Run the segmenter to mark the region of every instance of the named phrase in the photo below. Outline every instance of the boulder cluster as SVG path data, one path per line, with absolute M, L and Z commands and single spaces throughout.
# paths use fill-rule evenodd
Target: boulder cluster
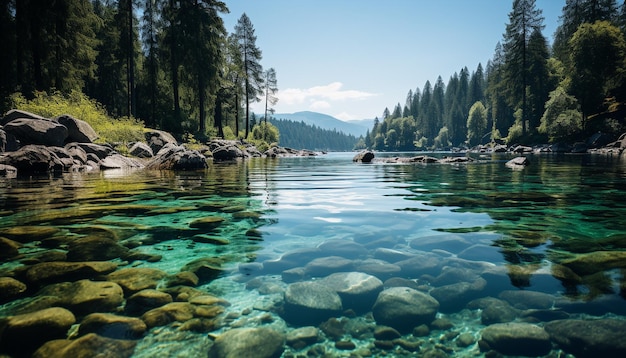
M 19 110 L 10 110 L 0 120 L 0 175 L 14 176 L 18 173 L 36 173 L 86 171 L 92 171 L 110 169 L 136 169 L 141 168 L 161 170 L 195 170 L 207 168 L 209 160 L 222 161 L 230 161 L 242 158 L 257 157 L 314 156 L 318 154 L 311 151 L 274 147 L 262 154 L 255 146 L 244 141 L 224 140 L 212 140 L 198 150 L 193 150 L 179 143 L 174 136 L 164 131 L 149 129 L 145 129 L 145 142 L 129 143 L 123 152 L 130 155 L 121 155 L 119 148 L 109 143 L 97 144 L 98 135 L 87 122 L 68 115 L 63 115 L 53 118 L 47 118 L 31 113 Z

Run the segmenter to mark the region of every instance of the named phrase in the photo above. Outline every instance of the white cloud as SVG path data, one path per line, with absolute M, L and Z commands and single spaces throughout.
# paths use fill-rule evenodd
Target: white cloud
M 342 112 L 339 114 L 333 116 L 336 118 L 345 121 L 355 120 L 356 119 L 360 119 L 346 112 Z
M 343 83 L 339 82 L 334 82 L 327 85 L 316 86 L 305 89 L 289 88 L 278 92 L 279 101 L 287 105 L 301 104 L 309 101 L 312 105 L 322 101 L 326 102 L 329 106 L 331 105 L 327 101 L 363 100 L 372 97 L 377 96 L 378 94 L 355 90 L 342 90 Z
M 330 103 L 327 102 L 327 101 L 313 100 L 309 106 L 310 109 L 315 110 L 321 110 L 326 109 L 331 107 Z

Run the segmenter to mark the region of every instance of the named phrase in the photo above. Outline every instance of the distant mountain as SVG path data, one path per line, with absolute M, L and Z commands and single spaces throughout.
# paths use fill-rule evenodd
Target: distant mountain
M 283 113 L 275 114 L 271 117 L 298 122 L 303 122 L 312 126 L 314 125 L 322 129 L 333 130 L 358 137 L 366 134 L 367 130 L 373 126 L 373 120 L 367 120 L 351 122 L 346 122 L 325 114 L 308 111 L 301 111 L 303 112 L 289 113 Z M 369 121 L 369 126 L 367 121 Z

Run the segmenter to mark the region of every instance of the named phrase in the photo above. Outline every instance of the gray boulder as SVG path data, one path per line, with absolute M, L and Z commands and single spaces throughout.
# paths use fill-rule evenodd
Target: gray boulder
M 626 356 L 626 340 L 624 340 L 624 332 L 626 332 L 626 320 L 609 319 L 589 320 L 570 319 L 553 321 L 545 324 L 545 329 L 550 336 L 565 352 L 570 353 L 578 357 L 622 357 Z
M 257 328 L 240 328 L 232 329 L 222 334 L 216 338 L 208 353 L 208 358 L 241 357 L 272 358 L 276 358 L 281 356 L 284 350 L 285 336 L 281 333 L 266 327 L 259 327 Z
M 194 150 L 189 150 L 181 146 L 170 144 L 166 144 L 155 156 L 155 157 L 146 164 L 146 169 L 161 170 L 201 170 L 207 168 L 208 164 L 205 156 Z
M 525 157 L 517 157 L 508 161 L 505 165 L 510 168 L 515 169 L 521 169 L 529 165 L 530 165 L 530 161 Z
M 143 158 L 151 158 L 155 155 L 154 154 L 151 148 L 146 143 L 140 142 L 136 142 L 130 147 L 129 152 L 132 155 L 136 157 Z
M 549 353 L 551 349 L 550 335 L 541 327 L 527 323 L 500 323 L 489 326 L 482 330 L 479 345 L 482 350 L 494 350 L 504 355 L 527 356 L 543 356 Z
M 288 322 L 300 325 L 316 325 L 334 316 L 340 315 L 343 308 L 340 296 L 333 290 L 320 283 L 309 281 L 290 284 L 287 288 L 284 295 L 285 300 L 284 305 L 284 319 Z
M 372 309 L 374 318 L 378 324 L 386 325 L 405 332 L 409 331 L 413 328 L 422 324 L 428 324 L 433 321 L 439 308 L 439 302 L 431 296 L 422 292 L 406 287 L 392 287 L 380 293 Z
M 91 143 L 98 138 L 98 136 L 94 129 L 86 122 L 82 120 L 73 117 L 69 115 L 65 114 L 55 118 L 55 121 L 62 125 L 66 127 L 68 131 L 67 142 L 74 142 Z
M 145 135 L 146 141 L 152 150 L 153 153 L 157 153 L 160 150 L 167 144 L 178 145 L 178 141 L 169 133 L 164 131 L 156 130 L 153 129 L 146 132 Z
M 54 152 L 54 151 L 43 145 L 27 145 L 14 152 L 10 152 L 0 157 L 0 164 L 8 165 L 17 169 L 21 173 L 36 173 L 61 172 L 70 168 L 72 164 L 65 160 L 61 160 Z
M 214 160 L 219 161 L 228 161 L 235 160 L 239 158 L 244 158 L 245 156 L 244 152 L 235 145 L 225 145 L 212 149 L 212 155 Z
M 43 117 L 26 111 L 15 109 L 8 111 L 0 121 L 0 125 L 4 126 L 5 125 L 16 119 L 23 118 L 34 119 L 45 120 L 47 119 Z
M 371 163 L 375 156 L 373 152 L 371 151 L 362 151 L 354 156 L 353 158 L 353 162 L 370 163 Z
M 113 148 L 103 145 L 91 143 L 78 143 L 76 144 L 88 154 L 86 155 L 92 154 L 96 156 L 100 160 L 105 158 L 111 154 L 115 152 Z
M 118 153 L 113 153 L 103 159 L 99 163 L 101 169 L 133 169 L 142 168 L 143 164 L 137 160 L 132 158 L 126 157 Z
M 63 146 L 68 135 L 68 131 L 66 127 L 53 121 L 42 119 L 19 118 L 11 121 L 4 126 L 4 131 L 13 135 L 19 140 L 22 145 L 27 144 L 33 144 L 49 146 Z
M 333 290 L 339 294 L 342 302 L 342 306 L 346 309 L 353 309 L 356 311 L 369 311 L 376 300 L 379 294 L 383 289 L 383 282 L 374 276 L 359 272 L 342 272 L 332 274 L 318 281 L 323 285 Z

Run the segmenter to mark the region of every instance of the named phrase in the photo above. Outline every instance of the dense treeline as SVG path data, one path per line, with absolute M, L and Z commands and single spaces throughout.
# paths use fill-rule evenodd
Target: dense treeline
M 201 136 L 223 135 L 225 127 L 231 129 L 226 132 L 247 138 L 250 130 L 249 111 L 250 104 L 276 92 L 275 70 L 271 69 L 271 87 L 266 86 L 264 73 L 260 63 L 261 51 L 256 45 L 256 38 L 251 20 L 243 13 L 231 35 L 226 31 L 220 14 L 229 12 L 224 2 L 216 0 L 0 0 L 0 40 L 4 52 L 0 59 L 1 72 L 0 85 L 0 110 L 5 111 L 15 102 L 12 98 L 16 93 L 27 99 L 35 98 L 41 91 L 69 96 L 74 92 L 82 92 L 103 105 L 111 116 L 140 118 L 148 126 L 167 130 L 176 134 L 190 133 Z
M 625 131 L 623 104 L 626 100 L 626 3 L 619 6 L 615 0 L 567 0 L 551 48 L 542 31 L 544 29 L 542 11 L 536 8 L 535 0 L 514 0 L 502 41 L 497 44 L 494 55 L 484 69 L 481 63 L 471 74 L 466 66 L 452 75 L 445 85 L 440 75 L 433 84 L 428 80 L 421 89 L 410 90 L 403 106 L 399 102 L 391 111 L 387 108 L 364 138 L 366 147 L 381 150 L 447 149 L 454 147 L 472 146 L 502 140 L 508 143 L 531 143 L 582 140 L 591 133 L 600 131 L 614 135 Z
M 333 130 L 324 129 L 313 125 L 306 124 L 302 121 L 295 121 L 282 119 L 270 118 L 270 123 L 276 127 L 280 133 L 280 145 L 296 149 L 306 149 L 324 151 L 350 151 L 354 149 L 357 142 L 357 137 Z

